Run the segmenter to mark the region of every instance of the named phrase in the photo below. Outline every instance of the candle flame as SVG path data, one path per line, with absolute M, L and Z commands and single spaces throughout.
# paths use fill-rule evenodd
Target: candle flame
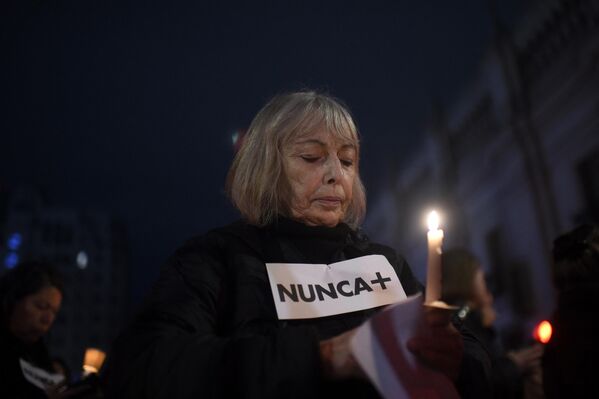
M 544 344 L 548 343 L 550 341 L 552 334 L 552 326 L 548 321 L 544 320 L 537 325 L 533 333 L 533 337 L 538 341 Z
M 434 231 L 438 229 L 440 220 L 438 213 L 434 210 L 429 213 L 429 214 L 427 218 L 427 222 L 429 231 Z

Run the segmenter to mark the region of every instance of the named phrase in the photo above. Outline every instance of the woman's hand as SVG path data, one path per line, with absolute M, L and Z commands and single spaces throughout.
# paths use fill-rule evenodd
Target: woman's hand
M 66 399 L 71 398 L 83 392 L 90 388 L 86 386 L 81 386 L 73 388 L 69 388 L 65 380 L 55 385 L 47 387 L 45 391 L 46 394 L 49 399 Z
M 540 344 L 535 344 L 535 345 L 528 347 L 515 351 L 511 351 L 507 353 L 507 357 L 515 363 L 521 373 L 525 374 L 535 369 L 536 368 L 540 367 L 541 359 L 544 351 L 544 347 Z
M 420 360 L 428 366 L 441 372 L 454 381 L 457 379 L 460 369 L 463 353 L 463 341 L 461 335 L 451 323 L 449 319 L 449 313 L 445 310 L 441 309 L 427 308 L 425 311 L 425 320 L 419 333 L 406 342 L 408 349 L 414 353 Z
M 338 379 L 356 377 L 365 378 L 364 373 L 351 353 L 350 342 L 357 329 L 353 329 L 332 338 L 320 342 L 320 354 L 325 376 L 331 379 Z

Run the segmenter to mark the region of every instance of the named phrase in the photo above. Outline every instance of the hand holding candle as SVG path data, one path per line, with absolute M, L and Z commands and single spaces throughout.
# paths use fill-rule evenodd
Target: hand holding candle
M 428 244 L 427 280 L 426 282 L 425 303 L 428 304 L 441 299 L 441 258 L 443 237 L 444 235 L 443 230 L 439 229 L 439 216 L 436 211 L 432 211 L 428 216 L 427 222 L 429 230 L 427 234 Z

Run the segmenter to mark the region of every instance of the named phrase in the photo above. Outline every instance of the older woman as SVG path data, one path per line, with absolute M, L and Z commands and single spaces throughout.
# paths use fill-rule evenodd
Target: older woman
M 351 356 L 348 346 L 352 331 L 380 308 L 359 305 L 361 300 L 349 301 L 385 288 L 386 279 L 397 281 L 406 295 L 417 293 L 421 288 L 404 260 L 387 247 L 372 243 L 357 230 L 365 212 L 365 192 L 359 176 L 360 149 L 356 127 L 347 109 L 332 97 L 312 92 L 297 92 L 275 97 L 256 116 L 229 172 L 228 193 L 244 219 L 233 224 L 193 239 L 176 252 L 163 269 L 159 279 L 136 321 L 116 342 L 106 378 L 109 396 L 158 398 L 225 397 L 267 398 L 286 397 L 310 398 L 323 396 L 378 397 Z M 468 377 L 467 369 L 479 372 L 485 357 L 467 342 L 462 357 L 462 337 L 452 325 L 437 325 L 411 342 L 410 347 L 423 361 L 456 380 L 462 364 L 461 380 Z M 357 268 L 368 266 L 369 255 L 381 255 L 394 276 L 378 275 L 379 281 L 359 277 L 336 283 L 286 285 L 276 279 L 269 268 L 281 266 L 295 276 L 321 265 L 350 260 Z M 290 303 L 299 306 L 304 317 L 286 317 L 279 311 Z M 345 310 L 326 314 L 323 309 L 332 301 L 346 301 Z M 482 372 L 472 385 L 476 387 L 485 376 Z

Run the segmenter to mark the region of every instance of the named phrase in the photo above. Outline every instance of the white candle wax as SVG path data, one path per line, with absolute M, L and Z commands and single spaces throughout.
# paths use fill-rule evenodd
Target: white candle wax
M 425 303 L 430 303 L 441 299 L 441 282 L 442 278 L 441 269 L 441 258 L 443 237 L 444 235 L 443 230 L 438 229 L 439 222 L 439 218 L 436 212 L 432 211 L 428 218 L 429 230 L 427 234 L 428 247 L 427 276 L 425 298 Z

